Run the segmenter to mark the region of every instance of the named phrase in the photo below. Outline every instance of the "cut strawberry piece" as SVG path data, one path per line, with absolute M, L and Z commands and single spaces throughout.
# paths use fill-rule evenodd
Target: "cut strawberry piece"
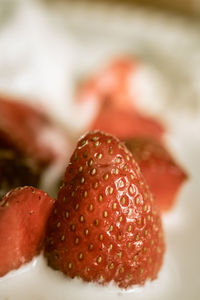
M 171 209 L 175 202 L 176 196 L 181 186 L 187 177 L 186 173 L 183 170 L 174 160 L 162 144 L 157 141 L 150 139 L 136 138 L 130 140 L 126 142 L 126 145 L 132 153 L 134 158 L 138 163 L 145 178 L 151 190 L 155 197 L 156 202 L 162 211 L 167 211 Z
M 46 223 L 53 206 L 54 200 L 45 193 L 32 187 L 24 187 L 13 190 L 4 196 L 0 203 L 0 276 L 4 275 L 10 271 L 18 268 L 23 264 L 30 261 L 34 256 L 38 254 L 41 249 L 46 227 Z
M 78 93 L 78 97 L 79 103 L 87 103 L 87 105 L 91 105 L 93 113 L 91 124 L 88 130 L 101 130 L 116 136 L 120 139 L 128 139 L 137 136 L 148 136 L 160 139 L 164 132 L 164 128 L 161 123 L 150 117 L 140 114 L 133 103 L 139 100 L 136 92 L 132 92 L 138 89 L 133 86 L 133 76 L 137 76 L 137 71 L 140 70 L 138 61 L 129 59 L 125 59 L 115 60 L 101 71 L 95 75 L 81 86 Z
M 139 62 L 135 59 L 121 58 L 113 61 L 100 71 L 91 78 L 86 81 L 80 88 L 78 95 L 78 99 L 81 101 L 86 101 L 90 99 L 101 102 L 103 104 L 109 100 L 110 104 L 114 107 L 119 109 L 128 111 L 133 109 L 134 103 L 133 95 L 130 88 L 130 81 L 131 77 L 135 75 L 139 69 Z
M 136 112 L 132 112 L 122 111 L 109 105 L 102 108 L 97 117 L 90 127 L 91 130 L 100 130 L 111 134 L 116 136 L 122 140 L 129 139 L 133 137 L 141 136 L 146 137 L 153 137 L 159 140 L 162 136 L 164 132 L 162 125 L 155 120 L 149 117 L 146 117 Z
M 49 219 L 45 245 L 45 254 L 51 267 L 60 270 L 70 277 L 80 276 L 84 281 L 93 281 L 103 284 L 113 281 L 121 288 L 126 288 L 134 284 L 142 284 L 148 279 L 155 279 L 162 264 L 164 249 L 165 249 L 162 226 L 160 216 L 148 187 L 145 183 L 143 177 L 137 164 L 124 144 L 112 136 L 99 132 L 94 132 L 86 135 L 79 141 L 76 149 L 72 156 L 64 178 L 64 183 L 59 192 L 58 199 L 55 204 L 55 208 Z
M 65 141 L 66 137 L 48 118 L 43 112 L 39 110 L 32 106 L 22 102 L 16 101 L 15 99 L 9 100 L 8 97 L 0 96 L 0 139 L 2 139 L 8 144 L 12 147 L 18 150 L 22 155 L 30 158 L 36 162 L 39 165 L 45 166 L 52 162 L 60 155 L 60 151 L 57 145 L 64 144 L 68 144 Z
M 72 140 L 62 128 L 49 119 L 45 113 L 30 105 L 15 99 L 10 99 L 7 97 L 0 95 L 0 149 L 2 144 L 13 151 L 18 153 L 20 157 L 30 165 L 31 169 L 36 170 L 42 175 L 40 185 L 46 191 L 53 195 L 57 184 L 64 172 L 65 167 L 64 164 L 69 158 L 71 154 Z M 12 188 L 17 185 L 12 183 L 15 180 L 16 174 L 14 174 L 12 179 L 10 174 L 5 181 L 7 181 L 6 186 Z M 34 182 L 22 180 L 20 178 L 21 186 L 26 185 L 35 185 Z M 13 160 L 10 164 L 10 167 L 12 163 L 14 170 L 17 162 Z M 22 172 L 19 167 L 17 170 L 20 174 L 24 171 L 22 167 Z

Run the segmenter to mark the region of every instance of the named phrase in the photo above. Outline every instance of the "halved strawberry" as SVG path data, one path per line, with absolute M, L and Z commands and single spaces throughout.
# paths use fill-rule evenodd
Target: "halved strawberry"
M 156 120 L 149 117 L 144 116 L 137 112 L 129 111 L 123 111 L 108 105 L 102 107 L 97 117 L 91 125 L 90 128 L 92 130 L 100 130 L 111 134 L 116 136 L 122 140 L 129 139 L 133 137 L 139 137 L 137 136 L 148 137 L 153 137 L 159 140 L 162 136 L 164 132 L 163 126 Z
M 46 227 L 46 223 L 53 206 L 54 200 L 45 193 L 32 187 L 21 187 L 13 190 L 4 196 L 0 203 L 0 276 L 4 275 L 10 271 L 18 268 L 23 264 L 31 260 L 34 256 L 38 254 L 41 249 Z
M 108 101 L 115 107 L 121 110 L 127 110 L 133 109 L 134 103 L 133 95 L 130 88 L 130 80 L 133 75 L 138 73 L 139 65 L 139 61 L 136 59 L 123 58 L 119 58 L 112 61 L 102 69 L 97 72 L 93 77 L 88 79 L 80 88 L 78 92 L 78 101 L 86 101 L 89 99 L 96 101 L 101 102 L 101 105 Z
M 46 166 L 60 156 L 60 149 L 58 145 L 62 144 L 62 147 L 68 145 L 68 140 L 64 133 L 59 130 L 49 119 L 45 113 L 35 107 L 24 102 L 18 101 L 14 98 L 12 99 L 4 95 L 0 95 L 0 139 L 2 139 L 8 144 L 19 151 L 22 155 L 30 158 L 39 165 Z
M 132 153 L 135 160 L 137 161 L 150 189 L 154 195 L 158 206 L 159 206 L 162 211 L 167 211 L 171 209 L 175 202 L 176 196 L 181 186 L 187 177 L 186 173 L 183 170 L 175 161 L 170 154 L 161 143 L 157 141 L 152 139 L 142 138 L 134 138 L 126 142 L 126 145 Z
M 136 75 L 139 68 L 139 62 L 135 59 L 123 58 L 125 59 L 117 59 L 113 61 L 87 81 L 80 87 L 77 98 L 81 104 L 84 103 L 91 104 L 93 114 L 91 123 L 88 129 L 93 130 L 97 129 L 111 134 L 116 136 L 120 139 L 128 139 L 137 136 L 148 136 L 160 139 L 164 132 L 164 128 L 162 124 L 154 119 L 141 114 L 134 105 L 134 102 L 139 101 L 137 93 L 133 93 L 134 89 L 132 77 Z
M 139 168 L 128 149 L 117 139 L 101 132 L 93 132 L 86 135 L 79 140 L 77 147 L 72 156 L 64 178 L 64 183 L 59 192 L 58 199 L 49 220 L 46 238 L 45 253 L 50 266 L 63 272 L 70 277 L 80 276 L 84 281 L 93 281 L 104 284 L 113 280 L 119 287 L 126 288 L 134 284 L 142 284 L 148 279 L 155 279 L 162 264 L 164 249 L 165 250 L 162 226 L 160 216 L 148 187 L 145 183 Z

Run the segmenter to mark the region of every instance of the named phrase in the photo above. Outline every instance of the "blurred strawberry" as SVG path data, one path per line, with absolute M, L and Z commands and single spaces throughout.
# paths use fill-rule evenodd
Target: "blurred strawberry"
M 118 108 L 120 110 L 132 110 L 134 106 L 134 101 L 137 99 L 133 99 L 133 95 L 130 88 L 130 81 L 132 77 L 136 75 L 139 68 L 139 62 L 135 59 L 124 58 L 120 58 L 113 61 L 100 71 L 91 78 L 88 79 L 81 87 L 78 93 L 78 99 L 81 101 L 86 101 L 90 100 L 100 102 L 100 106 L 108 101 L 114 108 Z
M 7 194 L 6 194 L 0 202 L 0 277 L 12 270 L 18 268 L 22 265 L 30 261 L 33 257 L 39 253 L 41 249 L 46 227 L 46 223 L 55 201 L 45 193 L 32 187 L 24 187 L 13 190 Z
M 54 193 L 56 182 L 59 181 L 64 172 L 64 164 L 68 159 L 71 154 L 71 140 L 67 134 L 59 126 L 49 119 L 46 113 L 26 103 L 18 101 L 14 98 L 10 98 L 6 96 L 0 95 L 0 150 L 5 148 L 9 150 L 8 154 L 4 151 L 0 158 L 1 162 L 0 169 L 0 178 L 4 179 L 0 186 L 1 194 L 17 186 L 28 185 L 38 186 L 38 181 L 41 174 L 46 174 L 40 178 L 42 178 L 42 188 L 52 194 Z M 5 172 L 6 164 L 9 166 Z M 16 171 L 18 174 L 18 179 L 16 179 Z M 7 155 L 11 155 L 10 158 L 6 157 Z
M 187 177 L 186 173 L 183 170 L 175 161 L 169 153 L 161 143 L 152 139 L 138 138 L 134 138 L 126 142 L 126 145 L 132 153 L 134 158 L 138 163 L 143 174 L 151 190 L 155 197 L 156 202 L 162 211 L 167 211 L 171 209 L 175 202 L 175 198 L 181 186 Z
M 7 98 L 3 96 L 0 96 L 0 137 L 1 137 L 18 150 L 25 155 L 29 156 L 39 164 L 46 165 L 51 162 L 55 158 L 56 154 L 53 146 L 49 145 L 48 139 L 50 134 L 52 130 L 55 131 L 55 128 L 48 118 L 44 113 L 32 106 L 15 100 L 11 101 Z
M 105 68 L 83 84 L 79 91 L 78 96 L 79 103 L 84 103 L 88 105 L 90 104 L 93 109 L 92 121 L 87 129 L 91 130 L 98 129 L 112 134 L 121 139 L 128 139 L 135 136 L 148 136 L 160 139 L 164 132 L 164 128 L 161 123 L 150 117 L 141 114 L 134 105 L 134 102 L 138 101 L 136 92 L 137 86 L 135 89 L 135 95 L 133 95 L 133 76 L 136 76 L 139 69 L 139 61 L 127 59 L 119 59 L 112 62 Z
M 154 119 L 145 116 L 133 111 L 127 112 L 129 111 L 123 111 L 117 108 L 108 105 L 103 107 L 102 108 L 97 117 L 91 125 L 89 129 L 92 130 L 100 130 L 111 134 L 116 136 L 122 140 L 129 139 L 133 137 L 149 137 L 147 136 L 153 137 L 159 140 L 163 136 L 164 130 L 162 126 L 159 122 Z

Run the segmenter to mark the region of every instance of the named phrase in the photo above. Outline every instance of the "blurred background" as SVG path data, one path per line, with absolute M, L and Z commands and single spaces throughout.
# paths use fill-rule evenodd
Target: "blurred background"
M 141 74 L 137 84 L 141 107 L 148 105 L 148 112 L 158 115 L 164 113 L 162 117 L 166 117 L 167 109 L 170 105 L 170 111 L 177 110 L 197 113 L 200 105 L 200 86 L 199 81 L 200 51 L 200 21 L 198 16 L 200 12 L 200 2 L 196 0 L 189 1 L 185 0 L 167 1 L 148 0 L 130 1 L 62 1 L 0 0 L 0 90 L 7 93 L 14 94 L 43 103 L 52 115 L 64 123 L 75 132 L 80 133 L 80 129 L 84 127 L 90 115 L 81 112 L 86 108 L 75 105 L 75 94 L 79 84 L 111 59 L 121 56 L 126 56 L 138 59 L 141 63 Z

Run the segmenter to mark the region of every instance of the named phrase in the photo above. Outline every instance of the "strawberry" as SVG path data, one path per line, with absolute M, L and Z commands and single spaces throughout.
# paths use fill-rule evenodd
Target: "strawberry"
M 175 198 L 181 186 L 187 177 L 186 173 L 183 170 L 174 160 L 171 155 L 160 142 L 156 141 L 152 139 L 142 138 L 135 138 L 126 142 L 126 145 L 132 153 L 134 158 L 138 163 L 143 174 L 151 190 L 155 197 L 157 204 L 162 211 L 167 211 L 171 209 L 175 202 Z
M 23 187 L 12 190 L 4 196 L 0 203 L 0 276 L 4 275 L 10 271 L 18 268 L 23 264 L 30 261 L 34 256 L 38 254 L 41 249 L 45 231 L 47 219 L 51 211 L 54 201 L 54 200 L 45 193 L 33 187 Z
M 6 96 L 0 95 L 0 139 L 2 139 L 8 144 L 19 151 L 22 155 L 30 158 L 37 164 L 41 166 L 46 166 L 48 165 L 62 155 L 58 145 L 68 148 L 66 136 L 50 121 L 46 114 L 37 108 L 26 103 L 15 99 L 10 99 Z
M 139 68 L 139 62 L 135 59 L 123 58 L 119 58 L 114 60 L 106 66 L 91 78 L 88 79 L 80 88 L 78 95 L 78 99 L 81 101 L 86 101 L 90 99 L 101 102 L 103 104 L 108 101 L 115 107 L 121 110 L 125 110 L 127 111 L 133 108 L 134 101 L 133 96 L 130 90 L 130 81 L 131 77 L 136 75 Z
M 97 117 L 91 125 L 89 130 L 99 130 L 104 131 L 116 136 L 120 139 L 124 140 L 129 139 L 136 136 L 141 136 L 145 137 L 146 136 L 153 137 L 159 140 L 163 136 L 164 130 L 161 124 L 155 120 L 149 117 L 145 117 L 137 112 L 130 111 L 130 112 L 120 110 L 109 105 L 106 106 L 102 107 Z
M 139 63 L 140 62 L 126 58 L 115 60 L 83 84 L 78 91 L 78 95 L 79 105 L 85 104 L 90 105 L 93 112 L 92 120 L 88 130 L 99 130 L 104 131 L 116 136 L 120 139 L 129 139 L 135 136 L 148 136 L 160 139 L 164 132 L 164 128 L 163 125 L 154 119 L 141 114 L 134 106 L 134 102 L 139 100 L 136 92 L 136 88 L 133 84 L 133 76 L 136 76 L 139 69 Z
M 113 280 L 120 288 L 126 288 L 134 284 L 142 284 L 148 279 L 152 280 L 156 278 L 162 263 L 165 246 L 160 216 L 148 187 L 145 183 L 144 179 L 137 164 L 124 144 L 112 136 L 99 132 L 91 132 L 81 138 L 66 170 L 63 185 L 60 189 L 54 210 L 49 218 L 45 244 L 45 255 L 50 266 L 61 271 L 71 278 L 78 276 L 87 281 L 92 281 L 105 284 Z

